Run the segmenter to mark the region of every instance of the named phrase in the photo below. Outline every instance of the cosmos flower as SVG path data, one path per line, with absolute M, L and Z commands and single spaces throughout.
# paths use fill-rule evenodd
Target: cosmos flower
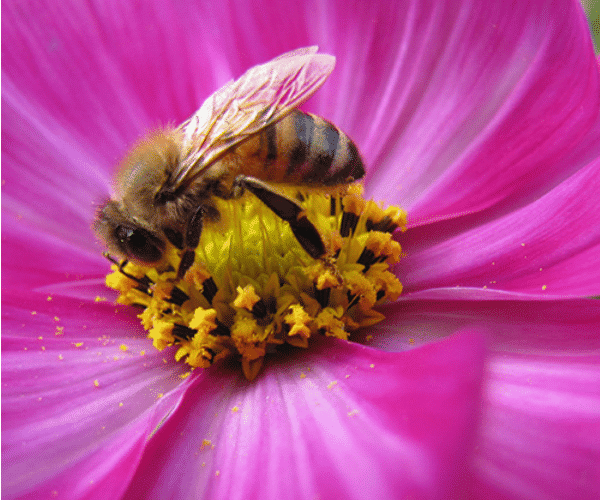
M 178 2 L 59 2 L 2 4 L 2 486 L 4 498 L 595 498 L 600 494 L 600 302 L 585 297 L 600 295 L 600 74 L 583 13 L 577 1 L 554 2 L 368 2 L 232 2 L 225 4 Z M 334 73 L 304 108 L 336 123 L 358 143 L 366 163 L 365 195 L 408 210 L 408 231 L 396 236 L 406 255 L 393 269 L 405 288 L 399 300 L 380 309 L 386 319 L 353 337 L 357 342 L 318 337 L 308 349 L 293 349 L 267 359 L 259 377 L 248 383 L 237 366 L 223 362 L 191 374 L 172 358 L 176 347 L 155 351 L 131 309 L 114 305 L 115 295 L 103 285 L 108 265 L 90 227 L 97 204 L 109 193 L 112 169 L 130 144 L 150 126 L 185 120 L 212 91 L 250 67 L 289 50 L 315 44 L 338 59 Z

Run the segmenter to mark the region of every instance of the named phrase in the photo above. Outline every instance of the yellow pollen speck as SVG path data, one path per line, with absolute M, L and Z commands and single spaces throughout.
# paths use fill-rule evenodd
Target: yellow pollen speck
M 95 387 L 99 387 L 100 385 L 99 381 L 98 380 L 97 378 L 95 381 L 94 379 L 94 385 Z
M 83 342 L 75 342 L 71 344 L 75 346 L 75 347 L 79 347 L 83 346 Z
M 179 378 L 184 379 L 188 377 L 191 373 L 191 371 L 189 371 L 179 375 Z
M 370 368 L 374 368 L 375 365 L 374 364 L 370 364 L 369 366 Z
M 58 357 L 59 360 L 63 360 L 64 358 L 62 354 L 59 354 Z
M 39 340 L 43 340 L 43 336 L 38 336 L 37 339 Z
M 373 337 L 370 333 L 369 335 L 366 336 L 366 341 L 371 341 Z
M 35 315 L 38 313 L 35 311 L 31 311 L 31 315 Z
M 41 350 L 44 351 L 45 351 L 45 346 L 41 346 Z
M 332 388 L 337 385 L 338 382 L 337 381 L 333 381 L 331 382 L 327 385 L 328 390 L 329 389 L 333 389 Z
M 237 294 L 238 294 L 233 303 L 234 306 L 238 308 L 243 308 L 251 312 L 255 304 L 260 301 L 260 297 L 256 294 L 253 285 L 248 285 L 243 288 L 240 286 L 237 287 Z
M 201 466 L 204 467 L 206 466 L 206 462 L 202 462 Z
M 47 298 L 47 301 L 52 301 L 52 296 L 49 295 Z
M 124 344 L 121 344 L 119 347 L 120 350 L 125 352 L 126 351 L 128 350 L 128 346 Z
M 119 407 L 121 407 L 125 405 L 123 404 L 125 403 L 121 402 L 119 403 Z
M 157 395 L 157 399 L 159 399 L 163 397 L 165 395 L 162 393 L 158 393 Z
M 349 378 L 350 376 L 350 374 L 346 374 L 345 377 L 345 378 Z
M 351 417 L 352 417 L 358 414 L 358 410 L 356 409 L 354 409 L 349 412 L 348 411 L 348 416 Z
M 58 322 L 60 320 L 59 317 L 55 316 L 54 319 L 54 321 Z
M 415 339 L 413 338 L 409 338 L 408 340 L 410 345 L 414 345 L 415 343 Z
M 231 409 L 232 413 L 236 413 L 239 412 L 239 407 L 237 406 L 235 406 Z
M 306 378 L 306 376 L 304 372 L 301 372 L 300 374 L 300 378 L 302 379 Z
M 207 439 L 203 439 L 202 443 L 200 448 L 201 450 L 206 448 L 212 445 L 211 440 Z
M 524 247 L 525 245 L 525 243 L 521 243 L 521 246 Z
M 199 307 L 194 311 L 194 315 L 189 324 L 190 328 L 197 330 L 204 333 L 208 335 L 213 330 L 218 326 L 215 321 L 217 317 L 217 311 L 213 309 L 209 309 L 207 310 Z
M 96 301 L 94 302 L 103 302 L 107 300 L 105 297 L 96 296 L 94 300 Z
M 175 362 L 184 362 L 193 368 L 207 368 L 222 358 L 233 356 L 240 359 L 243 373 L 249 381 L 258 376 L 265 356 L 277 352 L 282 344 L 307 349 L 315 336 L 329 336 L 348 341 L 355 330 L 376 324 L 384 318 L 378 307 L 397 299 L 403 287 L 390 269 L 402 256 L 402 249 L 394 237 L 395 230 L 405 231 L 406 214 L 403 210 L 366 200 L 362 196 L 363 187 L 357 184 L 338 188 L 330 195 L 314 189 L 278 185 L 277 189 L 291 200 L 295 200 L 321 237 L 326 251 L 322 258 L 312 258 L 298 242 L 289 225 L 249 192 L 240 198 L 224 200 L 214 197 L 214 208 L 221 216 L 219 222 L 205 225 L 191 266 L 181 279 L 177 273 L 183 252 L 167 242 L 164 261 L 153 267 L 143 267 L 132 262 L 114 263 L 105 284 L 119 292 L 118 304 L 140 306 L 139 320 L 156 350 L 173 346 Z
M 546 284 L 545 286 L 544 284 L 542 287 L 542 290 L 546 290 L 547 288 Z
M 220 474 L 220 470 L 218 470 L 215 472 L 215 476 L 217 476 L 217 478 Z
M 310 334 L 310 328 L 307 326 L 312 319 L 310 315 L 305 311 L 303 307 L 298 304 L 295 304 L 290 307 L 289 313 L 284 317 L 284 321 L 290 326 L 288 336 L 300 335 L 307 338 Z
M 146 350 L 141 350 L 140 352 L 140 356 L 144 356 L 146 354 L 145 351 Z

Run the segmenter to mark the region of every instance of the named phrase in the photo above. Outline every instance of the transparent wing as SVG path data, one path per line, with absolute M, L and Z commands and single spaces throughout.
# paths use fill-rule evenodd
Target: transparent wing
M 306 47 L 286 53 L 264 64 L 253 67 L 236 80 L 228 83 L 211 95 L 202 105 L 198 111 L 179 127 L 183 135 L 182 160 L 172 179 L 174 188 L 187 183 L 199 174 L 228 149 L 272 123 L 279 120 L 309 97 L 321 86 L 332 71 L 335 63 L 335 56 L 323 54 L 316 54 L 318 47 Z

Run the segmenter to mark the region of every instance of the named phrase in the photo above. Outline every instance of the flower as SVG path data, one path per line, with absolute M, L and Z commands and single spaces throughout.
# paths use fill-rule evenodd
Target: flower
M 600 74 L 583 14 L 577 1 L 554 2 L 486 2 L 363 2 L 349 8 L 346 3 L 259 2 L 218 4 L 181 2 L 48 2 L 44 5 L 2 4 L 2 236 L 3 240 L 2 439 L 3 497 L 8 498 L 457 498 L 597 498 L 600 491 L 600 304 L 586 297 L 599 295 Z M 112 166 L 142 131 L 160 122 L 182 122 L 206 96 L 230 78 L 285 51 L 313 44 L 338 58 L 335 72 L 305 107 L 344 129 L 360 147 L 367 166 L 366 195 L 408 209 L 409 230 L 398 238 L 406 254 L 394 269 L 405 289 L 397 302 L 380 309 L 387 318 L 350 342 L 321 338 L 308 350 L 296 349 L 270 360 L 252 383 L 226 361 L 189 374 L 183 365 L 151 347 L 131 309 L 114 306 L 115 295 L 103 286 L 107 265 L 90 228 L 96 203 L 108 194 Z

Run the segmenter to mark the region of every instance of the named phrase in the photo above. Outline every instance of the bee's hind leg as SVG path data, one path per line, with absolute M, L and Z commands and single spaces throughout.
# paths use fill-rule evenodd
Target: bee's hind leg
M 303 208 L 294 201 L 275 191 L 272 187 L 256 178 L 239 175 L 234 182 L 234 197 L 241 196 L 246 188 L 258 198 L 278 216 L 289 223 L 294 235 L 304 250 L 312 257 L 316 259 L 323 258 L 326 253 L 326 249 L 320 234 L 314 225 L 309 221 Z
M 187 224 L 187 228 L 183 238 L 183 252 L 177 273 L 177 278 L 179 279 L 183 278 L 188 270 L 193 264 L 195 257 L 195 250 L 199 243 L 200 238 L 203 226 L 203 222 L 205 211 L 204 207 L 200 204 L 193 212 Z

